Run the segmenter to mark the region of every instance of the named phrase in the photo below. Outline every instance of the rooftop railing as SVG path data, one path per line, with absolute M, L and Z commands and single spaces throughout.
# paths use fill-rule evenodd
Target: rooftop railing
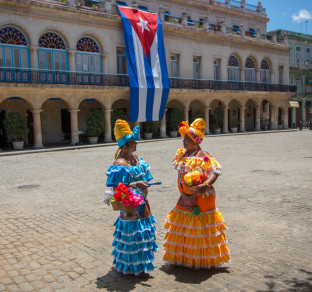
M 12 68 L 2 68 L 0 70 L 0 82 L 13 82 L 17 83 L 46 84 L 79 85 L 104 86 L 122 86 L 129 87 L 129 76 L 125 74 L 95 73 L 90 73 L 67 71 L 57 71 L 41 70 Z M 259 91 L 282 92 L 296 92 L 296 86 L 284 84 L 258 83 L 254 82 L 234 81 L 225 81 L 201 79 L 194 79 L 170 77 L 169 80 L 171 88 L 188 89 L 199 89 L 222 90 L 249 91 Z
M 290 68 L 294 69 L 305 70 L 312 70 L 312 59 L 309 64 L 307 61 L 305 64 L 303 60 L 299 62 L 291 62 L 289 63 L 290 67 Z

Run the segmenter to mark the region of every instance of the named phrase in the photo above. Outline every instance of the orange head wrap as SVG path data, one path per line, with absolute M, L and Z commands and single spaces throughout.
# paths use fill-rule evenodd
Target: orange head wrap
M 179 132 L 183 138 L 186 134 L 187 135 L 197 144 L 200 144 L 203 140 L 204 135 L 206 126 L 205 127 L 205 122 L 202 118 L 198 118 L 189 126 L 187 121 L 181 122 L 179 125 Z

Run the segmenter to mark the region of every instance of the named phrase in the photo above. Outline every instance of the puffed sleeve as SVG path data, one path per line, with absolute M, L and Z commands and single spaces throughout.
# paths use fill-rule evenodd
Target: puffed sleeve
M 117 186 L 118 184 L 119 183 L 128 184 L 134 181 L 130 173 L 130 171 L 127 166 L 113 165 L 107 170 L 106 174 L 107 176 L 107 181 L 106 185 L 109 187 Z

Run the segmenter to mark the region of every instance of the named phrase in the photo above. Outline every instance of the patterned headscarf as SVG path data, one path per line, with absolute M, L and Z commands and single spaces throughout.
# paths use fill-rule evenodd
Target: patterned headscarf
M 183 138 L 186 134 L 187 135 L 197 144 L 200 144 L 203 140 L 204 135 L 206 126 L 205 127 L 205 122 L 202 118 L 198 118 L 189 126 L 187 121 L 184 121 L 179 124 L 179 132 Z

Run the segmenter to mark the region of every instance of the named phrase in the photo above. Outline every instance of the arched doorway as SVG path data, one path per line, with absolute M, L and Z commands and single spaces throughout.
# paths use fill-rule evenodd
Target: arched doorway
M 79 137 L 80 139 L 79 143 L 80 142 L 88 143 L 88 142 L 84 134 L 87 130 L 87 128 L 86 121 L 92 109 L 97 109 L 102 111 L 102 107 L 100 103 L 95 99 L 91 98 L 87 98 L 89 99 L 85 99 L 80 103 L 79 107 L 78 118 L 78 129 L 81 136 Z M 104 131 L 98 138 L 98 142 L 104 142 Z M 104 130 L 104 122 L 103 124 L 103 132 Z M 104 113 L 103 115 L 103 121 L 104 119 Z
M 229 124 L 229 128 L 231 131 L 232 132 L 237 132 L 240 121 L 240 105 L 238 101 L 234 99 L 229 104 L 229 118 L 228 120 Z
M 71 144 L 71 119 L 68 105 L 65 101 L 60 98 L 54 97 L 56 98 L 50 98 L 43 103 L 41 116 L 42 122 L 42 135 L 43 145 L 47 147 L 52 144 Z
M 112 136 L 113 140 L 115 140 L 114 133 L 114 126 L 117 119 L 120 119 L 124 120 L 129 121 L 129 114 L 130 104 L 128 100 L 123 99 L 119 99 L 112 104 L 111 122 L 112 128 Z M 132 123 L 130 124 L 132 128 L 134 127 L 134 123 Z
M 216 99 L 211 102 L 210 106 L 209 121 L 209 125 L 212 132 L 216 134 L 220 134 L 221 130 L 223 126 L 224 112 L 224 105 L 221 101 L 221 100 Z
M 11 139 L 3 125 L 3 122 L 10 112 L 16 112 L 23 116 L 27 120 L 28 132 L 25 143 L 27 145 L 34 145 L 34 129 L 32 112 L 32 108 L 31 104 L 27 101 L 19 97 L 11 97 L 6 99 L 0 103 L 0 148 L 5 149 L 11 149 Z
M 199 100 L 193 100 L 190 105 L 189 118 L 190 125 L 196 118 L 205 118 L 205 105 Z
M 173 137 L 177 135 L 177 133 L 175 133 L 178 129 L 178 124 L 184 120 L 185 120 L 185 112 L 184 114 L 185 107 L 183 103 L 181 101 L 174 99 L 175 100 L 170 100 L 167 104 L 166 109 L 167 107 L 166 116 L 166 131 L 169 136 Z M 186 109 L 187 111 L 187 115 L 189 114 L 188 109 Z
M 245 107 L 245 130 L 250 131 L 254 131 L 256 128 L 256 106 L 253 100 L 250 99 L 246 102 Z

